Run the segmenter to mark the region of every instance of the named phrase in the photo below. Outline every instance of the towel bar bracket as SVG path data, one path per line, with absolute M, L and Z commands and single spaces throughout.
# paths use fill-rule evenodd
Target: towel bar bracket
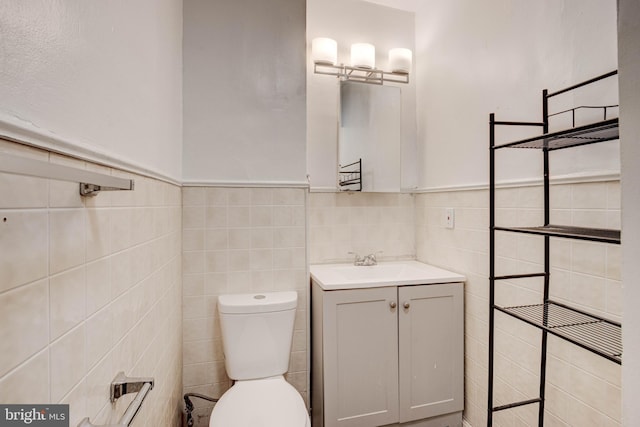
M 81 196 L 89 197 L 93 197 L 97 196 L 100 191 L 117 191 L 122 190 L 122 188 L 116 187 L 110 187 L 87 183 L 81 182 L 79 185 L 79 192 Z M 135 181 L 131 180 L 130 188 L 127 190 L 134 190 L 134 182 Z
M 127 408 L 121 419 L 117 424 L 101 425 L 99 426 L 92 423 L 88 417 L 83 419 L 78 425 L 78 427 L 118 427 L 129 426 L 139 411 L 144 400 L 147 394 L 154 386 L 154 378 L 145 378 L 127 377 L 123 372 L 119 372 L 112 382 L 110 390 L 110 399 L 112 403 L 125 394 L 133 393 L 137 393 Z
M 126 394 L 139 392 L 141 390 L 145 383 L 150 383 L 150 389 L 153 389 L 154 383 L 154 378 L 128 377 L 121 371 L 117 375 L 111 383 L 110 394 L 110 399 L 113 404 L 117 399 Z

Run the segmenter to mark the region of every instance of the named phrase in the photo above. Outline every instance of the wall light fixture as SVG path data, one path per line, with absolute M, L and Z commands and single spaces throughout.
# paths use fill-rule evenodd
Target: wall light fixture
M 337 64 L 337 42 L 331 38 L 320 37 L 312 39 L 312 57 L 314 64 L 314 73 L 336 76 L 343 80 L 355 81 L 374 84 L 384 84 L 384 82 L 409 83 L 409 74 L 412 63 L 412 51 L 405 48 L 394 48 L 389 51 L 389 64 L 391 71 L 380 70 L 375 67 L 375 46 L 368 43 L 356 43 L 351 46 L 351 65 Z

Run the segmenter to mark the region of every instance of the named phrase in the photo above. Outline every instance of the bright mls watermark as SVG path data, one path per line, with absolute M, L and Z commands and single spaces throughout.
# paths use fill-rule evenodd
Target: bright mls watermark
M 0 427 L 15 427 L 19 426 L 42 427 L 69 427 L 69 404 L 35 405 L 19 405 L 13 404 L 11 405 L 0 405 Z

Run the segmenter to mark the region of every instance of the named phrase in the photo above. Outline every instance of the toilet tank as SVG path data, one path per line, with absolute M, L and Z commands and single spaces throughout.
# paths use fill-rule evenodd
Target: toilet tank
M 297 293 L 293 291 L 283 292 L 219 295 L 218 300 L 218 307 L 227 375 L 234 380 L 243 380 L 264 378 L 284 374 L 288 369 L 297 301 Z

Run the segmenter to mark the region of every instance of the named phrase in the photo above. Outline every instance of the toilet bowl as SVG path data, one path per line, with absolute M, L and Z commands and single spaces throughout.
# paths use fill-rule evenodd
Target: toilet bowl
M 281 376 L 265 379 L 240 381 L 233 385 L 220 399 L 217 403 L 210 419 L 210 427 L 226 426 L 227 427 L 310 427 L 310 420 L 303 400 L 298 391 Z
M 270 293 L 222 295 L 218 298 L 218 307 L 227 375 L 236 382 L 229 390 L 225 392 L 216 404 L 210 418 L 209 427 L 307 427 L 311 425 L 306 406 L 299 392 L 285 380 L 283 375 L 288 369 L 297 301 L 297 292 L 274 292 Z

